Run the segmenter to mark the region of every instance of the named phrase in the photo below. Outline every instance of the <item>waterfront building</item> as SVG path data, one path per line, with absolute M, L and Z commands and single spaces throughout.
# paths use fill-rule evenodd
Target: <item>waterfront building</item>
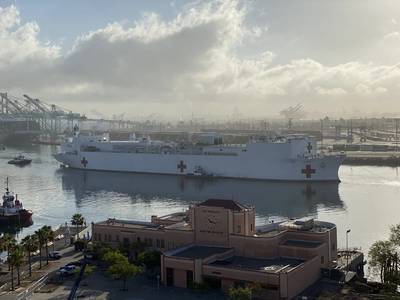
M 337 232 L 334 224 L 307 218 L 259 226 L 255 227 L 255 208 L 230 200 L 211 199 L 192 206 L 186 212 L 159 217 L 153 215 L 150 222 L 145 222 L 111 219 L 93 224 L 93 241 L 104 242 L 114 247 L 135 242 L 145 243 L 148 247 L 161 250 L 161 280 L 163 284 L 184 288 L 204 282 L 226 290 L 231 286 L 257 284 L 260 296 L 267 299 L 291 299 L 319 279 L 323 273 L 335 267 L 337 256 Z

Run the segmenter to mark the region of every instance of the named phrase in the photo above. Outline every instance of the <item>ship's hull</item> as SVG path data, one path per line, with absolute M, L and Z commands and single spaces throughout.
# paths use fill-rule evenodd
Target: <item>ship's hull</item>
M 292 181 L 339 181 L 338 172 L 340 166 L 343 160 L 343 156 L 317 156 L 310 158 L 301 157 L 292 159 L 288 158 L 275 158 L 266 156 L 259 158 L 249 155 L 195 155 L 132 153 L 94 152 L 80 152 L 76 154 L 60 153 L 55 156 L 58 161 L 72 168 L 102 171 L 108 171 L 165 174 L 186 176 L 193 173 L 196 167 L 201 166 L 211 177 L 237 178 L 269 180 Z
M 22 210 L 17 213 L 13 214 L 6 215 L 0 214 L 0 224 L 15 224 L 28 225 L 32 223 L 32 212 L 28 210 Z

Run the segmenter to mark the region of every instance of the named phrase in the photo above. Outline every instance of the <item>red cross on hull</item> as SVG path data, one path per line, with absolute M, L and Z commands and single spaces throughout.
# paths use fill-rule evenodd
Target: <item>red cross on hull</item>
M 185 162 L 181 160 L 179 164 L 178 163 L 177 167 L 180 171 L 180 173 L 183 173 L 184 171 L 187 167 L 185 163 L 183 163 Z
M 85 169 L 86 167 L 88 163 L 88 162 L 84 156 L 81 161 L 81 163 L 84 167 Z
M 307 164 L 305 168 L 306 169 L 302 169 L 302 174 L 305 174 L 306 178 L 311 178 L 313 173 L 314 175 L 316 172 L 316 170 L 312 168 L 310 164 Z

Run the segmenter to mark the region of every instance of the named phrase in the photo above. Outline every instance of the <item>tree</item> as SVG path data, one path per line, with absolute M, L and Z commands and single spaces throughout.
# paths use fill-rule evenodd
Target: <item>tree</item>
M 112 249 L 106 244 L 101 242 L 94 242 L 92 248 L 93 254 L 95 259 L 103 259 L 103 258 L 105 254 L 106 253 Z
M 7 251 L 7 261 L 10 261 L 10 253 L 11 249 L 16 243 L 15 237 L 10 234 L 6 233 L 7 234 L 4 234 L 2 238 L 1 237 L 3 248 L 4 246 L 4 250 Z M 10 264 L 8 264 L 8 269 L 10 272 Z
M 51 226 L 45 225 L 42 228 L 44 232 L 45 245 L 46 255 L 46 262 L 47 266 L 49 262 L 48 249 L 48 243 L 52 240 L 50 239 L 54 239 L 54 233 Z
M 121 251 L 109 249 L 103 256 L 103 260 L 111 264 L 113 264 L 117 263 L 121 261 L 127 260 L 127 258 L 120 252 Z
M 86 278 L 90 276 L 92 274 L 96 268 L 95 266 L 87 264 L 84 271 L 83 277 Z M 79 267 L 78 266 L 75 270 L 75 273 L 78 277 L 81 271 L 81 268 Z
M 394 252 L 393 244 L 389 241 L 377 241 L 372 244 L 368 253 L 369 263 L 371 267 L 379 270 L 381 282 L 383 283 L 387 282 L 387 275 L 389 275 L 389 270 Z
M 20 266 L 22 265 L 24 257 L 24 252 L 23 247 L 17 244 L 11 250 L 9 263 L 11 266 L 11 273 L 12 291 L 14 288 L 14 267 L 16 267 L 17 271 L 17 284 L 20 285 Z
M 138 257 L 138 261 L 139 263 L 144 265 L 148 268 L 154 268 L 160 266 L 161 260 L 160 262 L 161 253 L 158 251 L 143 251 L 145 252 L 141 252 Z
M 43 227 L 34 232 L 38 238 L 39 248 L 40 255 L 39 253 L 39 258 L 40 268 L 42 268 L 42 250 L 45 243 L 47 248 L 47 230 L 44 225 Z
M 108 268 L 108 272 L 116 279 L 121 279 L 123 282 L 123 290 L 126 291 L 127 289 L 126 283 L 128 278 L 133 277 L 142 272 L 142 269 L 138 266 L 137 266 L 130 263 L 126 257 L 126 260 L 121 260 L 113 264 Z
M 24 249 L 28 255 L 29 271 L 29 275 L 31 278 L 32 274 L 32 265 L 31 261 L 32 253 L 38 250 L 39 244 L 38 238 L 34 233 L 33 235 L 29 235 L 24 238 L 23 238 L 21 242 Z
M 47 228 L 48 232 L 47 240 L 52 243 L 52 250 L 54 253 L 55 249 L 55 233 L 52 229 L 51 226 L 47 226 L 50 228 Z
M 103 259 L 111 264 L 108 269 L 108 272 L 116 279 L 121 279 L 123 282 L 123 290 L 127 290 L 126 285 L 127 279 L 136 275 L 143 272 L 142 268 L 133 264 L 129 263 L 128 258 L 121 253 L 120 251 L 116 250 L 110 250 L 104 254 Z
M 85 220 L 84 218 L 81 214 L 77 213 L 73 215 L 71 219 L 71 224 L 76 226 L 76 234 L 79 239 L 78 225 L 79 226 L 83 226 L 84 222 L 85 224 Z
M 252 289 L 249 287 L 231 287 L 228 292 L 229 298 L 233 300 L 251 300 L 252 298 Z
M 145 243 L 138 241 L 136 241 L 128 245 L 122 245 L 122 249 L 121 250 L 125 253 L 129 255 L 127 256 L 134 258 L 132 259 L 136 260 L 138 259 L 138 255 L 146 250 L 147 247 Z
M 400 247 L 400 224 L 395 225 L 391 226 L 390 231 L 390 240 L 396 247 Z

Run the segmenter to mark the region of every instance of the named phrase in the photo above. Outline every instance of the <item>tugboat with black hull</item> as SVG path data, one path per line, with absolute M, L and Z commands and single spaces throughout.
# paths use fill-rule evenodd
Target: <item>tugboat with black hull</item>
M 28 226 L 32 225 L 32 215 L 33 215 L 32 211 L 23 208 L 23 205 L 16 195 L 9 191 L 9 183 L 7 177 L 6 182 L 6 191 L 2 197 L 3 201 L 2 205 L 0 208 L 0 224 L 13 224 L 23 226 Z

